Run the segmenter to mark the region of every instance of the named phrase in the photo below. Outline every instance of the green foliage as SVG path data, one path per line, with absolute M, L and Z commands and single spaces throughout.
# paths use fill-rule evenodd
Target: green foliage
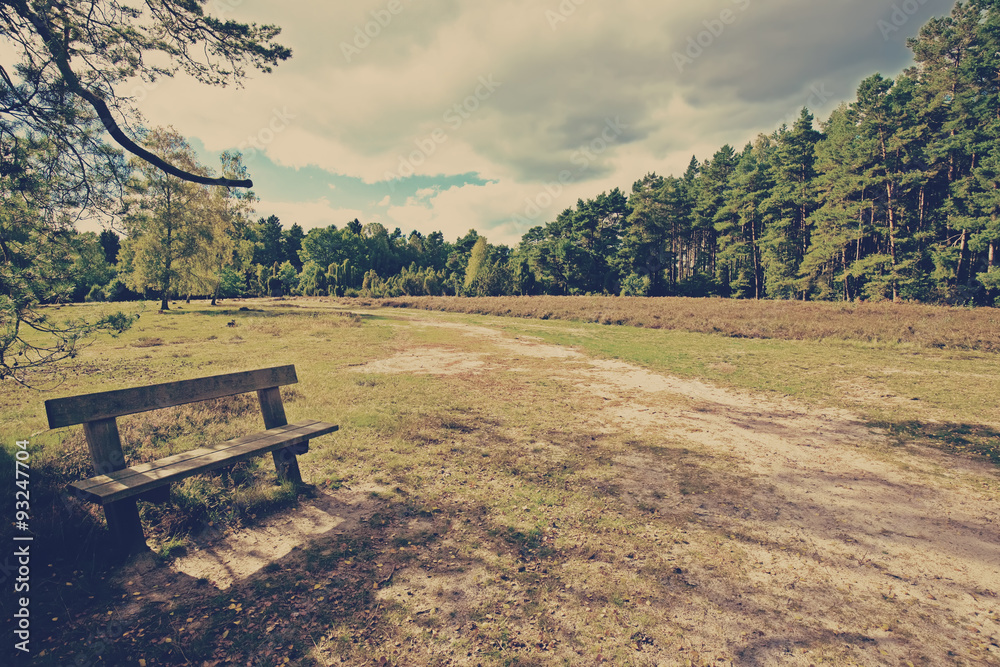
M 977 274 L 977 279 L 994 299 L 994 305 L 1000 306 L 1000 268 L 992 267 L 988 272 L 984 272 Z
M 65 182 L 57 169 L 61 157 L 55 145 L 47 140 L 19 139 L 9 132 L 9 126 L 0 118 L 0 154 L 4 163 L 0 173 L 0 379 L 9 378 L 24 382 L 28 370 L 75 355 L 80 344 L 98 332 L 117 332 L 119 324 L 102 319 L 64 321 L 43 310 L 40 305 L 86 298 L 94 284 L 106 281 L 110 273 L 95 235 L 76 235 L 64 207 L 67 201 L 77 201 L 79 182 Z
M 97 235 L 92 232 L 76 234 L 71 245 L 74 258 L 73 264 L 70 268 L 70 272 L 73 277 L 74 285 L 71 300 L 75 302 L 86 300 L 104 300 L 87 298 L 96 292 L 100 292 L 115 276 L 115 269 L 107 262 L 104 248 L 101 244 Z
M 326 271 L 319 265 L 312 261 L 309 261 L 304 264 L 302 272 L 298 276 L 297 292 L 302 295 L 309 296 L 325 296 L 327 293 L 327 278 Z
M 474 286 L 488 267 L 487 265 L 488 257 L 488 244 L 485 237 L 479 237 L 476 242 L 471 251 L 466 270 L 464 284 L 463 286 L 466 292 L 474 292 Z
M 98 302 L 106 300 L 104 289 L 101 285 L 94 284 L 88 292 L 85 298 L 85 301 L 90 302 Z
M 267 218 L 262 218 L 255 224 L 248 227 L 248 237 L 254 242 L 255 246 L 252 260 L 254 264 L 271 267 L 275 262 L 279 263 L 289 259 L 283 239 L 281 223 L 276 216 L 272 215 Z
M 876 74 L 861 82 L 855 100 L 836 109 L 818 132 L 811 112 L 804 108 L 793 125 L 759 137 L 738 153 L 727 144 L 703 164 L 693 157 L 682 178 L 648 175 L 638 182 L 601 243 L 595 243 L 591 201 L 560 213 L 554 222 L 528 230 L 514 254 L 511 292 L 562 294 L 593 292 L 660 295 L 717 293 L 740 298 L 885 299 L 987 304 L 996 298 L 993 278 L 978 279 L 993 269 L 1000 236 L 1000 98 L 996 74 L 1000 69 L 1000 11 L 994 2 L 957 3 L 950 16 L 931 20 L 910 43 L 918 66 L 892 81 Z M 611 269 L 598 288 L 592 280 L 606 266 Z M 465 294 L 473 279 L 466 271 Z
M 150 81 L 182 71 L 210 86 L 241 82 L 248 65 L 266 72 L 292 54 L 274 40 L 281 30 L 273 25 L 246 24 L 212 16 L 203 2 L 182 0 L 150 0 L 145 7 L 109 0 L 82 2 L 72 1 L 64 3 L 0 2 L 0 37 L 6 49 L 2 104 L 3 114 L 27 133 L 48 137 L 62 153 L 72 154 L 73 162 L 63 166 L 84 185 L 83 206 L 89 206 L 99 189 L 95 187 L 109 151 L 95 135 L 96 128 L 106 129 L 117 143 L 137 156 L 143 151 L 117 124 L 123 116 L 128 126 L 142 119 L 129 98 L 115 94 L 125 81 Z M 145 159 L 185 180 L 197 179 L 201 174 L 147 153 Z
M 356 267 L 351 262 L 349 259 L 344 259 L 342 263 L 338 264 L 335 262 L 328 265 L 327 272 L 328 289 L 331 296 L 344 296 L 346 291 L 360 284 Z
M 284 295 L 282 280 L 275 273 L 271 273 L 267 280 L 267 294 L 272 297 L 280 297 Z
M 119 262 L 119 238 L 107 229 L 100 236 L 75 234 L 72 221 L 115 208 L 129 174 L 121 153 L 105 142 L 105 131 L 123 148 L 185 181 L 216 181 L 190 165 L 146 151 L 118 124 L 123 120 L 142 134 L 141 119 L 130 100 L 115 93 L 125 81 L 151 81 L 183 71 L 209 86 L 240 82 L 248 66 L 267 71 L 290 56 L 290 50 L 273 41 L 280 31 L 277 27 L 213 18 L 200 1 L 152 0 L 143 8 L 115 1 L 79 2 L 0 2 L 0 41 L 6 47 L 0 98 L 0 330 L 0 377 L 21 378 L 23 370 L 72 355 L 85 336 L 108 328 L 100 322 L 55 323 L 40 312 L 39 304 L 106 297 L 116 300 L 129 295 L 111 267 Z M 169 265 L 157 267 L 149 249 L 157 243 L 134 241 L 124 265 L 137 291 L 156 285 L 165 301 L 174 278 Z M 153 179 L 148 172 L 138 185 L 140 190 L 150 187 Z M 169 257 L 177 249 L 167 242 Z
M 115 278 L 104 288 L 104 300 L 114 302 L 129 301 L 138 299 L 141 296 L 133 292 L 128 288 L 124 281 L 119 278 Z
M 119 256 L 119 270 L 129 288 L 139 292 L 152 288 L 160 295 L 161 309 L 168 310 L 167 300 L 197 272 L 198 254 L 212 240 L 210 192 L 205 187 L 165 174 L 149 164 L 136 159 L 132 162 L 139 175 L 131 184 L 128 212 L 124 220 L 128 231 Z M 189 144 L 176 131 L 159 129 L 150 132 L 145 145 L 167 156 L 175 164 L 183 166 L 187 171 L 205 173 L 204 168 L 199 165 Z
M 7 378 L 23 383 L 27 371 L 63 359 L 75 357 L 80 346 L 90 337 L 98 333 L 121 334 L 129 328 L 138 317 L 118 312 L 102 316 L 95 321 L 83 320 L 60 321 L 39 310 L 19 311 L 17 303 L 8 295 L 0 293 L 0 380 Z
M 286 295 L 292 294 L 294 288 L 298 282 L 298 275 L 294 266 L 290 261 L 286 261 L 277 268 L 275 275 L 280 284 L 281 294 Z
M 994 291 L 1000 291 L 1000 268 L 994 267 L 987 272 L 980 273 L 977 275 L 977 279 L 986 289 Z
M 877 73 L 861 81 L 853 100 L 841 104 L 820 124 L 805 107 L 793 124 L 755 138 L 739 151 L 727 144 L 702 163 L 694 155 L 682 176 L 645 175 L 626 194 L 616 188 L 563 210 L 551 221 L 528 230 L 515 248 L 492 244 L 474 230 L 450 243 L 438 232 L 426 234 L 353 221 L 304 231 L 298 224 L 285 229 L 276 216 L 249 223 L 251 197 L 195 196 L 185 182 L 172 193 L 177 215 L 167 216 L 150 201 L 131 210 L 132 230 L 118 254 L 113 234 L 80 238 L 48 258 L 48 274 L 63 277 L 35 287 L 49 301 L 98 297 L 93 285 L 105 285 L 108 299 L 122 295 L 105 260 L 118 255 L 119 274 L 135 292 L 218 293 L 252 295 L 324 294 L 385 296 L 546 294 L 717 295 L 749 299 L 904 300 L 958 304 L 992 304 L 997 300 L 996 253 L 1000 238 L 1000 54 L 1000 9 L 995 3 L 978 0 L 957 4 L 949 16 L 930 20 L 909 43 L 917 66 L 891 80 Z M 180 138 L 153 132 L 159 151 L 173 156 L 186 170 L 200 171 Z M 239 162 L 230 155 L 223 172 L 239 179 Z M 156 179 L 147 173 L 137 184 L 149 190 Z M 168 217 L 174 227 L 164 241 Z M 225 270 L 245 276 L 241 283 Z
M 623 225 L 628 214 L 628 204 L 624 194 L 616 189 L 609 193 L 603 193 L 593 200 L 578 201 L 575 209 L 567 209 L 558 215 L 555 221 L 527 231 L 507 268 L 511 291 L 527 294 L 544 293 L 566 294 L 614 291 L 618 281 L 618 273 L 613 267 L 618 249 Z
M 620 296 L 639 296 L 644 297 L 649 296 L 651 281 L 649 275 L 642 275 L 635 273 L 631 273 L 622 283 Z
M 244 279 L 243 275 L 229 267 L 222 269 L 219 275 L 218 297 L 223 298 L 233 298 L 241 296 L 244 291 Z

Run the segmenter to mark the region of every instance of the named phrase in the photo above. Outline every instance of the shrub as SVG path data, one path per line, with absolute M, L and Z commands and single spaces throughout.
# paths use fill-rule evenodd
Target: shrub
M 104 290 L 100 285 L 94 284 L 85 297 L 85 301 L 90 302 L 106 301 Z
M 643 276 L 632 272 L 622 283 L 621 296 L 648 296 L 650 291 L 651 283 L 649 276 Z

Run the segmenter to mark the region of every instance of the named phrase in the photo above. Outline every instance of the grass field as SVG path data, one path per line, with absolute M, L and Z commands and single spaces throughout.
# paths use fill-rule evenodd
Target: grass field
M 133 331 L 92 344 L 70 363 L 33 378 L 39 387 L 62 382 L 49 393 L 8 384 L 0 400 L 6 456 L 0 478 L 11 489 L 10 443 L 30 440 L 34 545 L 32 567 L 33 665 L 72 664 L 423 665 L 996 664 L 1000 659 L 1000 528 L 998 524 L 1000 355 L 997 312 L 885 305 L 739 304 L 717 300 L 546 300 L 416 300 L 419 308 L 492 310 L 509 317 L 387 308 L 364 300 L 297 299 L 178 305 L 165 314 L 147 305 Z M 315 440 L 301 462 L 308 493 L 277 485 L 269 458 L 173 486 L 169 505 L 140 505 L 155 556 L 124 566 L 107 566 L 100 511 L 66 499 L 61 486 L 91 473 L 80 428 L 46 431 L 42 402 L 49 397 L 295 363 L 301 383 L 283 392 L 289 419 L 314 418 L 338 422 L 342 432 Z M 255 404 L 246 397 L 119 419 L 129 461 L 147 460 L 261 428 Z M 100 306 L 63 307 L 67 317 Z

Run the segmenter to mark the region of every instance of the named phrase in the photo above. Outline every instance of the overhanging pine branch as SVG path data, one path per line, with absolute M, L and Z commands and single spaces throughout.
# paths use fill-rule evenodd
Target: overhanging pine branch
M 109 134 L 125 149 L 152 164 L 168 174 L 184 180 L 206 185 L 213 185 L 248 188 L 253 187 L 252 179 L 238 180 L 223 178 L 212 178 L 190 173 L 175 167 L 134 142 L 120 129 L 105 101 L 92 92 L 77 84 L 73 90 L 94 108 Z
M 238 180 L 223 178 L 211 178 L 187 172 L 172 165 L 139 145 L 126 135 L 118 124 L 105 101 L 98 95 L 84 86 L 70 66 L 67 52 L 62 42 L 54 35 L 46 21 L 33 12 L 24 0 L 1 0 L 0 4 L 11 6 L 25 19 L 30 22 L 44 42 L 68 87 L 92 106 L 108 132 L 123 148 L 169 174 L 184 180 L 206 185 L 249 188 L 253 186 L 251 179 Z

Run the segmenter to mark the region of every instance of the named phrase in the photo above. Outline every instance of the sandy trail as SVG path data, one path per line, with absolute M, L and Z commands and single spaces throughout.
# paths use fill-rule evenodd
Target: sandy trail
M 788 591 L 787 597 L 811 623 L 795 631 L 773 626 L 790 637 L 783 645 L 754 647 L 750 641 L 741 657 L 745 664 L 796 664 L 791 652 L 797 631 L 802 638 L 819 632 L 844 633 L 853 625 L 880 639 L 879 658 L 851 657 L 863 664 L 904 664 L 913 655 L 902 648 L 893 653 L 892 633 L 915 640 L 933 654 L 958 656 L 954 646 L 964 643 L 983 664 L 1000 663 L 1000 510 L 987 489 L 995 488 L 998 476 L 990 464 L 957 459 L 929 450 L 894 451 L 886 446 L 885 437 L 845 410 L 811 408 L 789 400 L 774 400 L 660 374 L 621 361 L 592 359 L 578 351 L 524 337 L 512 338 L 494 329 L 406 315 L 401 316 L 416 326 L 446 327 L 496 347 L 484 365 L 482 354 L 469 355 L 465 371 L 484 373 L 516 368 L 521 358 L 545 359 L 548 376 L 561 378 L 581 396 L 600 396 L 604 405 L 580 416 L 599 430 L 629 429 L 671 444 L 680 441 L 725 461 L 730 473 L 751 484 L 736 502 L 703 495 L 693 507 L 686 499 L 666 500 L 667 508 L 691 508 L 705 528 L 738 533 L 751 565 L 726 569 L 724 563 L 700 574 L 718 580 L 706 597 L 715 614 L 690 616 L 706 649 L 730 644 L 734 628 L 785 622 L 771 595 L 757 597 L 758 608 L 750 616 L 733 601 L 754 593 L 755 586 Z M 637 501 L 650 501 L 650 490 L 669 487 L 668 470 L 653 458 L 637 454 L 620 457 L 627 472 L 626 486 Z M 450 374 L 461 352 L 457 348 L 421 349 L 425 362 L 419 372 Z M 381 372 L 414 372 L 410 365 L 384 360 L 371 365 Z M 438 355 L 441 365 L 428 362 Z

